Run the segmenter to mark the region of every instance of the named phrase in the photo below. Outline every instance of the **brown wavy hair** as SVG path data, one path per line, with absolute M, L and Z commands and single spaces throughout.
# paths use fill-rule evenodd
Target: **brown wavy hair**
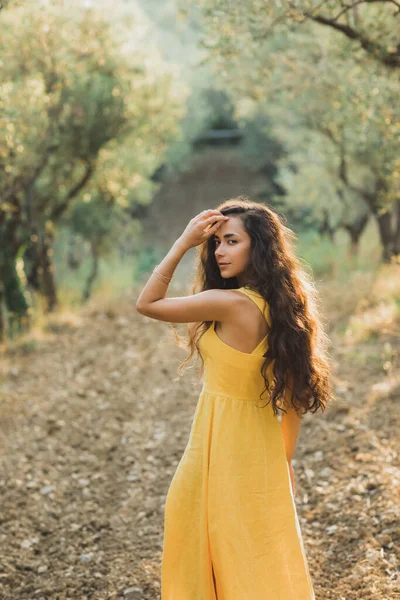
M 285 412 L 285 388 L 291 390 L 291 404 L 297 413 L 315 412 L 319 409 L 324 410 L 332 395 L 330 383 L 330 366 L 327 353 L 328 339 L 323 331 L 318 313 L 319 298 L 311 278 L 302 268 L 301 262 L 294 254 L 292 241 L 295 237 L 294 232 L 285 225 L 284 219 L 268 206 L 252 201 L 243 195 L 223 202 L 215 208 L 225 215 L 240 216 L 245 230 L 251 238 L 251 255 L 247 285 L 260 293 L 270 306 L 271 325 L 268 335 L 268 349 L 264 355 L 265 359 L 261 369 L 265 384 L 263 392 L 268 390 L 275 415 L 279 408 Z M 206 242 L 197 247 L 197 269 L 191 288 L 192 294 L 211 289 L 235 289 L 239 287 L 236 277 L 222 278 L 215 256 L 216 243 L 212 234 Z M 200 379 L 204 371 L 204 362 L 197 343 L 212 322 L 188 323 L 188 340 L 185 347 L 190 349 L 189 356 L 178 366 L 178 375 L 182 376 L 183 368 L 196 351 L 201 359 Z M 266 370 L 272 364 L 273 380 L 269 381 Z M 177 341 L 182 348 L 181 339 L 171 323 Z

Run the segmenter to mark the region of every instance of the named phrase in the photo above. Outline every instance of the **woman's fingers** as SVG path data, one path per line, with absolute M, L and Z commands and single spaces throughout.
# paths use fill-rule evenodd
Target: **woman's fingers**
M 218 228 L 221 224 L 223 222 L 226 220 L 224 216 L 223 218 L 221 218 L 217 219 L 216 223 L 214 223 L 214 225 L 209 224 L 203 231 L 211 232 Z M 215 218 L 212 218 L 212 220 L 215 220 Z
M 218 217 L 219 216 L 224 216 L 220 211 L 211 209 L 210 210 L 204 211 L 198 215 L 202 218 L 206 219 L 206 220 Z
M 214 215 L 209 217 L 205 220 L 210 221 L 220 221 L 227 220 L 228 218 L 227 216 L 223 215 Z

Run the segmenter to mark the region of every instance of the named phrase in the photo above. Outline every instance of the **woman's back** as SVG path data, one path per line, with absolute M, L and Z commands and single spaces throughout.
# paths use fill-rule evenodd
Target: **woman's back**
M 235 322 L 213 322 L 214 330 L 222 341 L 228 345 L 243 352 L 251 354 L 258 345 L 266 338 L 270 328 L 270 321 L 269 308 L 266 302 L 258 292 L 244 285 L 243 287 L 233 290 L 228 291 L 233 294 L 238 294 L 242 296 L 244 300 L 243 305 L 239 308 Z M 250 298 L 245 301 L 244 296 Z

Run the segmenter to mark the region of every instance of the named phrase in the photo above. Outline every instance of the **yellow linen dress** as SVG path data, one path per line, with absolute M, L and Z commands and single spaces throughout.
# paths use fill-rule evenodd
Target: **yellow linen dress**
M 218 337 L 213 324 L 200 338 L 199 346 L 204 362 L 204 382 L 195 411 L 188 442 L 169 487 L 165 505 L 163 552 L 161 570 L 161 600 L 315 600 L 314 593 L 292 491 L 280 423 L 273 412 L 271 402 L 262 408 L 269 396 L 259 397 L 265 385 L 260 371 L 267 348 L 267 335 L 251 354 L 234 349 Z M 270 323 L 269 308 L 262 295 L 246 286 L 238 289 L 253 300 Z

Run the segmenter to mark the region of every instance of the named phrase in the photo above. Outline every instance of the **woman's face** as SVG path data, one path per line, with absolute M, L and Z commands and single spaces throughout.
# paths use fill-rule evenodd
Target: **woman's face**
M 216 246 L 215 251 L 215 256 L 222 278 L 228 278 L 237 277 L 240 287 L 246 283 L 246 270 L 250 262 L 251 250 L 251 238 L 244 229 L 240 217 L 232 216 L 229 215 L 229 218 L 220 225 L 214 235 L 215 242 Z M 227 263 L 225 267 L 222 263 Z

